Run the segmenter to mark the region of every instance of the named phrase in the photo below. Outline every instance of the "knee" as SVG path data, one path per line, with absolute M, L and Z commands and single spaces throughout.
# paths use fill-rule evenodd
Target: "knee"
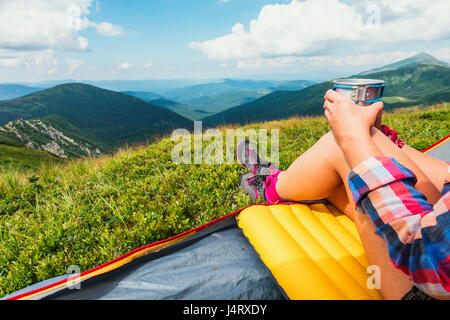
M 370 131 L 371 136 L 374 137 L 381 134 L 382 135 L 384 136 L 384 134 L 378 129 L 374 127 L 372 127 Z
M 322 136 L 320 140 L 324 142 L 323 143 L 328 145 L 336 143 L 333 134 L 331 130 L 326 133 L 326 134 Z
M 334 164 L 336 160 L 337 159 L 341 157 L 342 157 L 342 153 L 341 149 L 337 143 L 333 134 L 332 131 L 330 131 L 324 135 L 320 140 L 321 148 L 324 154 L 329 161 L 329 163 Z
M 385 134 L 376 128 L 374 127 L 372 127 L 370 132 L 372 140 L 376 143 L 379 147 L 383 145 L 392 145 L 391 147 L 395 145 Z
M 321 139 L 323 144 L 324 150 L 326 150 L 330 152 L 334 150 L 340 150 L 340 148 L 336 141 L 332 131 L 330 131 L 324 135 Z

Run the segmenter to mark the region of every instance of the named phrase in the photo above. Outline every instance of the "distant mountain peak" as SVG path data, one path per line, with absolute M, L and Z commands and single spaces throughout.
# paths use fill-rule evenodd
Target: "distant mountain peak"
M 449 63 L 439 60 L 433 56 L 425 52 L 420 53 L 413 56 L 384 66 L 367 71 L 360 73 L 362 75 L 371 74 L 384 71 L 394 70 L 402 68 L 421 64 L 434 65 L 449 67 Z
M 432 59 L 438 61 L 440 61 L 431 55 L 425 52 L 420 52 L 422 53 L 417 54 L 410 58 L 421 59 Z

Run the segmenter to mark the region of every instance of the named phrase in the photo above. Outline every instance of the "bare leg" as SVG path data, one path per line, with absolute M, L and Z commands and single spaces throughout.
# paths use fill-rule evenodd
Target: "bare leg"
M 278 193 L 283 199 L 292 201 L 313 200 L 327 198 L 335 194 L 336 190 L 342 186 L 342 181 L 346 181 L 350 169 L 347 164 L 341 150 L 335 141 L 331 131 L 323 137 L 311 148 L 303 154 L 284 172 L 279 175 L 276 189 Z M 372 138 L 385 155 L 393 157 L 403 165 L 410 169 L 416 174 L 418 181 L 415 188 L 427 197 L 428 201 L 433 204 L 441 197 L 440 188 L 443 184 L 443 180 L 442 175 L 445 178 L 447 171 L 447 166 L 440 165 L 428 165 L 433 160 L 428 160 L 430 157 L 421 154 L 420 158 L 406 147 L 410 155 L 419 160 L 414 161 L 404 152 L 400 149 L 378 130 L 373 128 Z M 426 170 L 428 174 L 434 177 L 434 184 L 417 164 L 428 166 Z M 351 194 L 346 185 L 347 194 Z
M 279 180 L 277 184 L 277 193 L 286 200 L 311 200 L 326 197 L 332 203 L 351 218 L 356 224 L 370 264 L 379 266 L 381 271 L 381 293 L 384 299 L 399 299 L 412 288 L 413 282 L 404 274 L 395 268 L 390 262 L 386 245 L 383 239 L 375 234 L 375 228 L 367 216 L 359 214 L 354 210 L 353 199 L 346 180 L 350 170 L 339 147 L 334 140 L 332 133 L 327 133 L 316 145 L 294 162 L 288 170 L 279 176 Z M 380 132 L 374 129 L 372 133 L 372 138 L 385 155 L 391 156 L 414 172 L 419 180 L 416 186 L 417 190 L 425 194 L 429 201 L 434 204 L 441 196 L 438 189 L 408 155 L 402 151 Z M 441 171 L 434 174 L 437 176 L 445 174 Z M 439 166 L 433 170 L 443 170 Z M 423 159 L 417 163 L 424 163 Z
M 330 132 L 324 136 L 314 145 L 304 153 L 295 161 L 291 165 L 287 170 L 279 175 L 276 187 L 278 193 L 283 199 L 292 201 L 311 200 L 316 200 L 323 199 L 334 193 L 336 189 L 342 185 L 342 181 L 333 163 L 334 159 L 338 157 L 336 154 L 339 148 L 336 144 Z
M 405 145 L 401 150 L 411 159 L 412 159 L 417 166 L 421 168 L 424 173 L 436 187 L 438 190 L 442 190 L 445 182 L 446 174 L 441 174 L 447 172 L 448 168 L 447 162 L 431 157 L 407 145 Z

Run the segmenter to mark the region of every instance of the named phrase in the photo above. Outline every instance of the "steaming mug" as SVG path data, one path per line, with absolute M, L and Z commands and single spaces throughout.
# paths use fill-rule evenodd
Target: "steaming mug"
M 358 105 L 362 106 L 366 106 L 375 102 L 382 100 L 384 89 L 384 81 L 380 80 L 370 79 L 358 79 L 342 79 L 334 80 L 334 85 L 333 90 L 342 94 L 349 98 L 353 101 Z

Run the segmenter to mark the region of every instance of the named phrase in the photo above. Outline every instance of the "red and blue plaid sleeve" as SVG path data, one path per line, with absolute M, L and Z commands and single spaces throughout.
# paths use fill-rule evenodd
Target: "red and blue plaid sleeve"
M 383 156 L 370 158 L 360 164 L 349 173 L 348 182 L 359 212 L 365 212 L 376 227 L 376 231 L 386 242 L 391 261 L 396 267 L 409 276 L 420 289 L 434 297 L 450 297 L 450 193 L 448 192 L 433 206 L 427 201 L 426 197 L 414 188 L 416 178 L 413 172 L 400 164 L 395 159 Z

